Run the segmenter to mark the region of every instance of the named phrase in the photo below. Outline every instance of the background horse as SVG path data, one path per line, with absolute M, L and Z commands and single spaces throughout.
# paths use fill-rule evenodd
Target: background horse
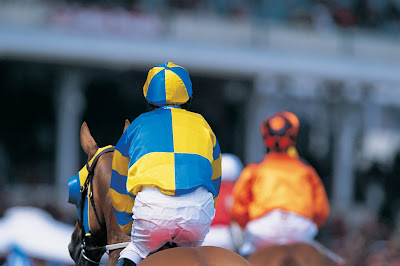
M 94 173 L 92 187 L 92 196 L 94 200 L 95 212 L 92 204 L 88 206 L 91 237 L 85 237 L 86 245 L 91 247 L 111 245 L 130 241 L 130 237 L 122 232 L 119 227 L 114 213 L 112 203 L 108 193 L 111 179 L 112 158 L 113 154 L 111 151 L 100 156 L 94 169 Z M 241 256 L 231 251 L 222 248 L 205 246 L 192 248 L 188 247 L 179 247 L 162 250 L 150 255 L 139 264 L 140 266 L 157 265 L 224 265 L 250 266 L 251 264 Z M 82 229 L 78 222 L 77 222 L 68 248 L 73 259 L 77 265 L 92 265 L 99 261 L 104 253 L 106 249 L 86 249 L 85 256 L 82 255 Z M 90 133 L 85 121 L 82 125 L 80 134 L 81 146 L 87 155 L 89 160 L 94 156 L 99 148 L 97 144 Z M 115 265 L 122 248 L 109 251 L 109 265 Z M 129 126 L 129 121 L 126 119 L 124 130 Z M 105 225 L 106 230 L 102 230 L 102 224 Z M 95 211 L 99 218 L 97 222 Z
M 341 265 L 339 264 L 333 264 L 333 261 L 328 259 L 329 258 L 322 253 L 316 248 L 310 244 L 304 243 L 290 243 L 292 244 L 278 245 L 272 245 L 261 248 L 256 251 L 250 255 L 247 259 L 252 265 L 257 266 L 269 265 L 280 266 L 318 266 Z

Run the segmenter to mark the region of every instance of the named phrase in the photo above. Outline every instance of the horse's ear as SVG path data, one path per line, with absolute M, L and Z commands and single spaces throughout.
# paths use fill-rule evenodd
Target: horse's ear
M 124 133 L 130 124 L 129 120 L 127 118 L 125 121 L 124 130 L 123 128 L 123 133 Z
M 98 146 L 91 134 L 88 127 L 86 122 L 83 122 L 82 127 L 81 125 L 80 137 L 81 145 L 83 149 L 87 155 L 92 156 L 95 154 L 98 149 Z

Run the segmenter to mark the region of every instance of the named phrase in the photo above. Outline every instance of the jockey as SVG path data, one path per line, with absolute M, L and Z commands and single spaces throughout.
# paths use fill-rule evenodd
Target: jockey
M 221 153 L 217 139 L 206 120 L 199 114 L 188 111 L 182 107 L 191 100 L 192 92 L 192 85 L 188 72 L 182 67 L 170 62 L 150 69 L 142 91 L 153 110 L 137 117 L 124 132 L 117 144 L 113 157 L 111 182 L 109 191 L 113 204 L 115 214 L 122 231 L 131 235 L 131 241 L 127 247 L 121 251 L 117 265 L 135 265 L 168 242 L 187 247 L 201 246 L 215 215 L 215 205 L 221 182 Z
M 261 132 L 268 152 L 260 163 L 251 163 L 245 167 L 235 185 L 233 193 L 232 217 L 245 231 L 245 239 L 239 253 L 245 257 L 260 247 L 275 244 L 286 244 L 294 242 L 312 242 L 319 229 L 325 222 L 330 212 L 330 208 L 325 189 L 315 169 L 298 157 L 295 147 L 299 128 L 299 120 L 295 114 L 285 111 L 281 111 L 268 116 L 261 125 Z
M 203 246 L 215 246 L 224 248 L 233 251 L 235 251 L 234 239 L 232 229 L 230 212 L 232 205 L 232 193 L 235 182 L 239 176 L 243 168 L 243 165 L 241 161 L 236 155 L 228 153 L 222 153 L 222 169 L 220 193 L 219 193 L 215 217 L 211 225 L 210 230 L 203 243 Z

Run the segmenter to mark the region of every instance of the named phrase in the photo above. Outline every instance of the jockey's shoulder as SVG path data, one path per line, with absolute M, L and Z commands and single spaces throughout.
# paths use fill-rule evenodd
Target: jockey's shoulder
M 294 146 L 291 146 L 287 151 L 288 156 L 292 157 L 290 158 L 295 158 L 299 160 L 302 163 L 307 166 L 311 166 L 311 165 L 305 158 L 300 156 L 297 150 Z
M 246 168 L 255 168 L 261 164 L 263 164 L 261 163 L 265 160 L 263 159 L 259 159 L 259 160 L 251 162 L 246 165 Z

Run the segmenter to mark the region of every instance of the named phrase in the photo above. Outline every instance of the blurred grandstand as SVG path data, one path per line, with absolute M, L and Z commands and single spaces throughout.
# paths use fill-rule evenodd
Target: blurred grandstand
M 170 60 L 187 68 L 191 74 L 195 96 L 191 109 L 204 115 L 219 138 L 222 151 L 237 154 L 245 163 L 261 159 L 263 151 L 258 129 L 264 116 L 273 111 L 285 109 L 297 113 L 302 123 L 298 148 L 300 154 L 316 167 L 327 189 L 334 210 L 328 226 L 319 236 L 320 241 L 350 260 L 350 265 L 371 265 L 384 256 L 396 260 L 400 244 L 394 240 L 400 226 L 400 73 L 400 0 L 313 1 L 309 0 L 186 0 L 88 1 L 0 0 L 0 93 L 3 103 L 0 108 L 2 129 L 0 135 L 0 215 L 13 206 L 37 206 L 45 209 L 59 220 L 72 224 L 76 217 L 76 210 L 67 204 L 67 179 L 78 171 L 86 159 L 79 145 L 79 130 L 82 122 L 86 120 L 99 146 L 115 144 L 121 133 L 125 118 L 131 120 L 147 109 L 141 91 L 148 68 Z M 358 245 L 351 244 L 356 238 Z

